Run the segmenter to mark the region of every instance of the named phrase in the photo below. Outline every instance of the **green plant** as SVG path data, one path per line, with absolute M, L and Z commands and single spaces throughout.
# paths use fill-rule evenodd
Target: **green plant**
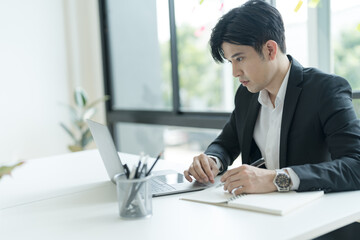
M 110 96 L 104 96 L 90 103 L 89 103 L 88 99 L 87 94 L 83 88 L 77 87 L 74 92 L 74 96 L 75 106 L 66 105 L 70 111 L 72 128 L 67 127 L 64 123 L 61 122 L 60 125 L 67 133 L 73 140 L 73 144 L 68 146 L 69 150 L 73 152 L 84 150 L 87 145 L 92 141 L 92 136 L 86 122 L 86 119 L 90 119 L 95 114 L 97 110 L 95 106 L 99 104 L 108 100 Z
M 0 179 L 5 175 L 11 175 L 11 172 L 14 168 L 23 164 L 23 162 L 19 162 L 19 163 L 9 166 L 0 166 Z

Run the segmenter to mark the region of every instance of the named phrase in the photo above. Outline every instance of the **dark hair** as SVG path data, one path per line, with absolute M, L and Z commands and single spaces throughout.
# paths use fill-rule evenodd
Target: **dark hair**
M 210 40 L 211 54 L 215 61 L 222 63 L 225 57 L 221 46 L 223 42 L 226 42 L 234 44 L 252 46 L 259 55 L 263 57 L 262 50 L 262 46 L 269 40 L 274 40 L 279 46 L 282 52 L 286 54 L 285 33 L 283 21 L 281 15 L 277 9 L 264 1 L 258 0 L 251 0 L 239 7 L 233 9 L 223 16 L 222 17 L 213 29 Z

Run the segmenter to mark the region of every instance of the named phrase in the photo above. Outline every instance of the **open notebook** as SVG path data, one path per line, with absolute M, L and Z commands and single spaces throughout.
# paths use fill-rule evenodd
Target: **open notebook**
M 216 205 L 243 209 L 279 215 L 284 215 L 312 201 L 321 197 L 324 193 L 323 191 L 303 192 L 299 193 L 294 191 L 286 192 L 277 192 L 261 194 L 246 194 L 235 196 L 223 190 L 223 186 L 220 184 L 210 188 L 191 194 L 186 195 L 179 199 L 185 200 Z

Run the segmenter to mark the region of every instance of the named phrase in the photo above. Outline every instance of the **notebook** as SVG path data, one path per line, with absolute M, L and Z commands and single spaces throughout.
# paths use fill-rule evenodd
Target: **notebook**
M 219 184 L 205 190 L 195 193 L 187 195 L 179 199 L 222 206 L 243 209 L 278 215 L 284 215 L 305 205 L 323 196 L 324 192 L 322 191 L 300 192 L 291 191 L 287 192 L 276 192 L 261 194 L 245 194 L 236 196 L 223 190 L 223 185 Z
M 87 120 L 88 125 L 99 151 L 110 180 L 115 184 L 114 176 L 118 174 L 125 173 L 122 163 L 115 146 L 114 142 L 110 133 L 107 127 L 99 123 L 95 122 L 91 120 Z M 203 184 L 196 181 L 192 183 L 188 182 L 183 175 L 173 170 L 164 170 L 162 171 L 153 171 L 152 173 L 151 186 L 153 196 L 161 196 L 179 193 L 189 192 L 202 190 L 208 187 L 211 184 Z

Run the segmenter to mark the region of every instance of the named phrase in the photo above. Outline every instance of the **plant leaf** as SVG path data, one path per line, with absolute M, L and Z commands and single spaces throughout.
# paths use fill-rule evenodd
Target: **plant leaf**
M 75 142 L 77 141 L 75 136 L 65 124 L 61 123 L 60 124 L 60 125 L 68 134 Z
M 81 151 L 84 149 L 80 146 L 76 145 L 69 145 L 68 147 L 70 151 L 75 152 Z
M 84 146 L 85 148 L 93 139 L 93 137 L 91 136 L 87 136 L 84 140 L 84 144 L 83 142 Z
M 89 104 L 86 108 L 88 109 L 93 107 L 98 104 L 102 102 L 108 101 L 110 98 L 110 96 L 108 95 L 106 95 L 96 100 Z
M 87 93 L 82 88 L 78 87 L 75 89 L 74 96 L 75 102 L 78 107 L 82 108 L 86 106 L 87 102 Z
M 85 132 L 82 133 L 82 139 L 81 146 L 84 148 L 92 139 L 92 135 L 89 128 L 87 128 Z
M 84 113 L 82 121 L 83 120 L 89 119 L 96 113 L 96 109 L 94 108 L 91 108 L 87 109 Z
M 74 123 L 78 130 L 81 131 L 82 130 L 85 125 L 86 127 L 86 122 L 82 119 L 80 119 L 74 122 Z
M 20 162 L 11 166 L 1 166 L 0 169 L 0 179 L 5 175 L 10 175 L 12 170 L 16 167 L 21 165 L 25 162 Z

